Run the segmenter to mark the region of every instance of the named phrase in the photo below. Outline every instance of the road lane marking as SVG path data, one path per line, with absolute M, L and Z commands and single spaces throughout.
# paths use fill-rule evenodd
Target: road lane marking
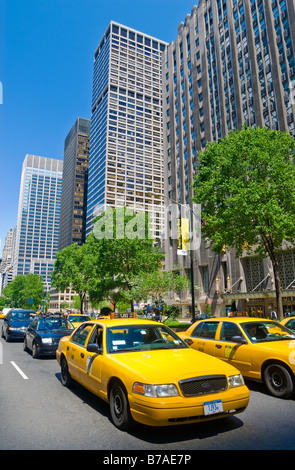
M 11 363 L 19 373 L 24 379 L 28 379 L 28 378 L 20 368 L 12 361 L 10 361 Z

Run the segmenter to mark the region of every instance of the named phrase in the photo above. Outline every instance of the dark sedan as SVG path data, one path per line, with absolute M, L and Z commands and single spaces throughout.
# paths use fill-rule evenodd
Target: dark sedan
M 6 315 L 3 322 L 2 329 L 2 336 L 7 342 L 13 339 L 17 340 L 18 339 L 24 339 L 27 328 L 32 320 L 32 316 L 36 314 L 36 312 L 32 310 L 26 309 L 11 309 Z
M 74 328 L 70 322 L 65 318 L 61 316 L 56 316 L 39 316 L 32 321 L 27 330 L 24 340 L 24 351 L 32 350 L 32 358 L 37 358 L 41 356 L 54 356 L 61 337 L 70 335 Z

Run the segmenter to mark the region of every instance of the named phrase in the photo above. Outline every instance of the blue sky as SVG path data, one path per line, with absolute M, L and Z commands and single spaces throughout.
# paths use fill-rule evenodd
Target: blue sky
M 94 52 L 109 23 L 113 20 L 167 42 L 176 40 L 178 24 L 183 21 L 197 1 L 184 0 L 0 0 L 0 80 L 3 90 L 3 100 L 0 95 L 0 222 L 1 255 L 8 230 L 16 225 L 20 181 L 22 164 L 26 154 L 33 154 L 52 158 L 63 159 L 64 139 L 78 117 L 91 118 L 91 110 L 92 69 Z

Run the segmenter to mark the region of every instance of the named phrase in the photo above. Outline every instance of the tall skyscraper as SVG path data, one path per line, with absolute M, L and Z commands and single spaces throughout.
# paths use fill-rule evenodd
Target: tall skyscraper
M 2 293 L 2 291 L 12 279 L 13 272 L 12 268 L 14 243 L 16 230 L 11 228 L 7 234 L 6 237 L 3 251 L 2 260 L 0 264 L 0 296 Z
M 19 274 L 35 273 L 43 277 L 45 288 L 50 290 L 51 275 L 56 253 L 58 249 L 59 223 L 62 181 L 63 167 L 63 161 L 39 156 L 30 155 L 26 155 L 23 163 L 20 188 L 15 246 L 13 265 L 13 273 L 14 277 Z
M 59 235 L 59 244 L 58 249 L 60 250 L 74 243 L 81 244 L 85 242 L 86 228 L 86 209 L 87 195 L 89 156 L 90 126 L 90 120 L 81 118 L 78 118 L 65 139 L 64 152 L 63 173 L 61 205 Z
M 245 122 L 250 126 L 263 126 L 288 132 L 295 137 L 294 117 L 295 105 L 294 92 L 295 68 L 294 58 L 295 36 L 295 0 L 200 0 L 179 26 L 176 40 L 170 43 L 163 57 L 163 109 L 165 136 L 164 141 L 166 197 L 187 205 L 193 195 L 191 187 L 197 164 L 198 152 L 204 149 L 207 142 L 216 141 L 224 137 L 233 129 L 240 129 Z M 267 289 L 273 290 L 272 277 L 267 275 L 271 269 L 268 261 L 246 257 L 237 261 L 232 253 L 225 253 L 215 257 L 202 242 L 201 249 L 194 253 L 195 281 L 201 288 L 198 293 L 197 307 L 205 311 L 208 301 L 213 307 L 214 311 L 218 312 L 233 300 L 241 299 L 240 307 L 267 313 L 271 305 L 265 297 L 252 294 L 265 278 L 270 280 Z M 284 288 L 291 285 L 294 277 L 295 252 L 285 252 L 282 256 L 281 270 Z M 190 265 L 188 260 L 177 255 L 177 241 L 166 240 L 166 265 L 168 269 L 180 263 L 189 271 Z M 245 297 L 250 301 L 245 304 Z
M 162 107 L 162 89 L 161 56 L 167 43 L 111 21 L 95 52 L 94 60 L 91 127 L 87 208 L 87 235 L 93 229 L 93 219 L 101 208 L 127 206 L 134 210 L 140 208 L 150 213 L 154 238 L 160 239 L 163 228 L 163 219 L 161 214 L 163 189 L 163 150 Z

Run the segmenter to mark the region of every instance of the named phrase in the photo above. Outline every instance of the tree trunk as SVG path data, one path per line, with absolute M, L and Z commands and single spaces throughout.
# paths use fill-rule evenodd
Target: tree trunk
M 277 313 L 278 319 L 279 321 L 283 319 L 283 315 L 282 292 L 282 288 L 279 270 L 278 254 L 277 253 L 273 241 L 272 236 L 263 236 L 262 234 L 262 239 L 267 252 L 271 260 L 274 274 L 275 288 L 276 293 Z
M 277 253 L 273 253 L 272 265 L 273 267 L 275 286 L 277 307 L 277 309 L 278 320 L 281 321 L 283 318 L 283 313 L 282 294 L 282 290 L 280 277 L 279 272 L 278 258 Z
M 83 313 L 83 307 L 85 295 L 85 293 L 81 293 L 79 294 L 80 298 L 80 309 L 82 315 Z

